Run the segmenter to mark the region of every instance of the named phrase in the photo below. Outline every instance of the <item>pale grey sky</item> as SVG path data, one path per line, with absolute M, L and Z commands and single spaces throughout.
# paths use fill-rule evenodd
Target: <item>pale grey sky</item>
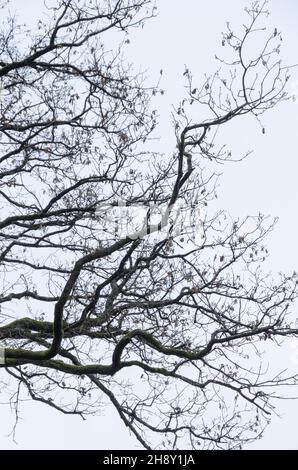
M 218 193 L 222 209 L 227 209 L 235 216 L 251 215 L 260 212 L 279 217 L 279 223 L 267 242 L 271 255 L 267 267 L 273 271 L 291 272 L 298 267 L 298 253 L 296 245 L 298 223 L 297 204 L 298 187 L 297 182 L 298 166 L 296 140 L 298 121 L 298 104 L 287 102 L 268 113 L 262 118 L 267 133 L 263 135 L 254 120 L 240 122 L 227 133 L 236 154 L 254 148 L 254 153 L 244 162 L 225 165 L 220 169 L 223 173 Z M 183 86 L 182 75 L 185 63 L 192 71 L 199 82 L 204 73 L 212 73 L 215 67 L 214 54 L 221 51 L 221 34 L 227 20 L 236 25 L 243 23 L 243 8 L 249 3 L 245 0 L 211 0 L 207 2 L 200 0 L 158 0 L 159 13 L 157 18 L 148 22 L 144 29 L 134 33 L 126 51 L 131 61 L 148 70 L 148 75 L 154 82 L 158 77 L 160 68 L 164 70 L 162 86 L 166 93 L 158 103 L 161 123 L 159 148 L 165 152 L 174 150 L 169 145 L 173 140 L 169 116 L 171 103 L 177 104 L 183 96 Z M 107 409 L 106 416 L 90 417 L 85 423 L 79 418 L 66 416 L 28 400 L 22 407 L 16 436 L 17 446 L 8 435 L 13 425 L 14 417 L 7 406 L 1 406 L 0 433 L 0 449 L 87 449 L 138 448 L 135 440 L 128 435 L 125 427 L 111 408 Z M 278 408 L 281 418 L 275 418 L 262 439 L 248 448 L 285 449 L 298 449 L 298 401 L 278 402 Z M 283 32 L 284 46 L 281 56 L 287 64 L 298 63 L 298 4 L 296 0 L 271 0 L 269 7 L 272 14 L 269 20 L 272 29 L 276 26 Z M 43 4 L 43 0 L 12 0 L 10 10 L 18 10 L 21 21 L 33 22 Z M 273 350 L 269 359 L 274 367 L 281 369 L 289 368 L 293 371 L 298 371 L 298 364 L 293 359 L 293 348 L 290 344 L 279 350 Z M 298 74 L 294 68 L 290 84 L 294 89 Z

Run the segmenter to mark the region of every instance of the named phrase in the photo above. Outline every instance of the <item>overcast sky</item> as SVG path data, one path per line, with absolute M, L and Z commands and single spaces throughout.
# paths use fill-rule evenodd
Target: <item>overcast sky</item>
M 260 127 L 254 120 L 239 122 L 227 135 L 236 155 L 253 149 L 254 153 L 242 163 L 227 164 L 219 169 L 223 174 L 218 192 L 221 208 L 229 210 L 234 217 L 262 213 L 279 217 L 279 223 L 268 240 L 268 247 L 271 253 L 270 261 L 266 266 L 274 271 L 291 272 L 298 267 L 297 234 L 298 222 L 297 203 L 298 187 L 297 183 L 298 167 L 296 140 L 298 121 L 298 101 L 285 103 L 266 114 L 262 120 L 267 133 L 262 134 Z M 214 71 L 214 53 L 221 53 L 221 31 L 225 29 L 226 20 L 236 25 L 242 24 L 244 20 L 243 8 L 250 3 L 245 0 L 211 0 L 207 2 L 200 0 L 157 0 L 159 10 L 158 17 L 148 22 L 145 28 L 133 34 L 127 53 L 137 68 L 146 68 L 153 83 L 158 77 L 160 68 L 164 70 L 162 86 L 166 93 L 159 103 L 160 123 L 160 149 L 165 152 L 174 150 L 168 146 L 173 140 L 171 133 L 170 118 L 171 104 L 177 104 L 183 96 L 183 83 L 182 76 L 185 64 L 191 69 L 199 83 L 203 76 Z M 88 449 L 139 448 L 134 439 L 130 437 L 114 411 L 110 408 L 106 411 L 106 415 L 89 418 L 84 422 L 77 417 L 68 417 L 29 400 L 22 407 L 16 436 L 17 446 L 8 435 L 14 423 L 14 418 L 8 406 L 1 406 L 0 432 L 0 449 Z M 294 401 L 278 403 L 279 418 L 275 418 L 262 439 L 248 448 L 285 449 L 298 449 L 298 403 Z M 283 33 L 283 48 L 281 56 L 289 64 L 298 63 L 298 0 L 271 0 L 269 7 L 272 14 L 268 21 L 269 28 L 278 27 Z M 298 363 L 295 359 L 296 345 L 292 342 L 281 349 L 273 351 L 269 358 L 274 368 L 298 370 Z M 42 8 L 43 0 L 12 0 L 10 9 L 17 10 L 21 21 L 32 22 Z M 293 69 L 289 88 L 298 93 L 298 70 Z M 298 391 L 291 390 L 298 395 Z

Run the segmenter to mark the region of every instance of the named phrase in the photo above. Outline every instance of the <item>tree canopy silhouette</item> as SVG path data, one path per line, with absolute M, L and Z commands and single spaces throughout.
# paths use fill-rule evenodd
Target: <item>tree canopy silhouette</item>
M 131 30 L 156 14 L 156 8 L 151 0 L 57 0 L 48 7 L 48 22 L 40 20 L 34 34 L 8 16 L 0 31 L 1 98 L 0 103 L 0 230 L 1 309 L 0 344 L 3 349 L 1 375 L 4 385 L 16 386 L 10 397 L 18 415 L 18 402 L 24 394 L 66 414 L 88 415 L 113 405 L 129 430 L 144 448 L 238 448 L 260 435 L 272 411 L 271 396 L 279 385 L 295 384 L 298 377 L 272 374 L 263 368 L 260 353 L 264 340 L 280 341 L 286 336 L 297 335 L 290 308 L 297 295 L 297 275 L 269 277 L 260 267 L 267 255 L 264 239 L 273 226 L 262 215 L 233 220 L 224 212 L 210 213 L 208 204 L 215 196 L 213 178 L 204 169 L 234 158 L 217 137 L 218 128 L 247 114 L 260 121 L 260 115 L 287 98 L 286 89 L 290 71 L 280 61 L 280 32 L 266 30 L 267 3 L 256 2 L 246 10 L 247 24 L 234 30 L 229 23 L 222 37 L 220 69 L 197 85 L 190 70 L 185 69 L 186 95 L 172 115 L 176 146 L 164 155 L 150 149 L 150 137 L 158 134 L 158 115 L 151 105 L 152 96 L 162 92 L 159 83 L 154 87 L 124 59 L 124 50 Z M 129 217 L 134 208 L 146 210 L 136 225 Z M 249 44 L 251 40 L 258 44 L 252 57 Z M 122 222 L 128 222 L 129 230 L 123 231 Z M 186 227 L 183 211 L 190 216 Z

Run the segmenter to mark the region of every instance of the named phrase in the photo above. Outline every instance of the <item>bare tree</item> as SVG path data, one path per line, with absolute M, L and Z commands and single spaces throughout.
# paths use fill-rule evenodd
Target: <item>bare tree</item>
M 224 212 L 211 214 L 207 203 L 215 197 L 214 178 L 217 163 L 234 158 L 225 146 L 217 143 L 216 136 L 219 127 L 244 115 L 251 115 L 260 121 L 260 115 L 287 97 L 285 89 L 289 75 L 279 59 L 281 33 L 263 29 L 268 5 L 255 2 L 247 11 L 247 25 L 238 32 L 229 26 L 221 41 L 225 58 L 218 58 L 222 69 L 196 87 L 190 71 L 185 69 L 188 94 L 173 114 L 173 125 L 177 146 L 165 156 L 150 150 L 150 137 L 156 135 L 157 112 L 149 104 L 153 95 L 163 92 L 158 85 L 150 88 L 142 74 L 136 74 L 122 56 L 131 28 L 140 27 L 144 20 L 156 14 L 151 0 L 56 0 L 48 9 L 49 23 L 40 21 L 34 35 L 8 16 L 0 32 L 1 100 L 0 126 L 1 268 L 1 317 L 0 338 L 5 354 L 1 364 L 3 384 L 16 386 L 9 399 L 17 411 L 23 396 L 30 397 L 65 413 L 84 416 L 101 410 L 111 403 L 129 430 L 144 448 L 237 448 L 261 435 L 273 408 L 271 399 L 279 385 L 296 384 L 297 376 L 271 374 L 263 366 L 261 352 L 265 339 L 279 343 L 285 336 L 297 334 L 289 309 L 297 294 L 297 275 L 269 277 L 259 267 L 268 254 L 263 241 L 273 225 L 260 215 L 234 221 Z M 130 225 L 131 232 L 123 234 L 112 221 L 128 221 L 129 210 L 135 207 L 146 208 L 140 226 Z M 184 208 L 191 216 L 189 226 L 180 221 Z M 251 37 L 259 47 L 252 58 L 249 45 Z M 113 220 L 106 224 L 108 213 L 113 213 Z M 162 214 L 156 223 L 156 209 Z

